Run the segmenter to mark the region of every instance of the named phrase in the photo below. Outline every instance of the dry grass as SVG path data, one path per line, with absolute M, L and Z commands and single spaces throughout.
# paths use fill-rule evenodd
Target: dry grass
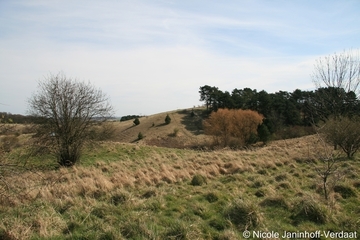
M 358 177 L 348 178 L 338 185 L 337 192 L 331 193 L 329 202 L 325 202 L 320 191 L 315 191 L 319 183 L 314 167 L 323 147 L 315 135 L 301 138 L 271 142 L 266 146 L 237 151 L 226 149 L 214 151 L 198 151 L 186 149 L 171 149 L 147 145 L 141 141 L 137 144 L 120 142 L 104 142 L 97 146 L 89 146 L 80 164 L 70 168 L 26 171 L 5 178 L 13 192 L 0 198 L 0 217 L 8 216 L 0 223 L 0 238 L 26 239 L 35 238 L 75 239 L 80 235 L 90 239 L 120 239 L 124 238 L 143 239 L 151 238 L 156 239 L 181 237 L 185 239 L 194 238 L 240 239 L 242 229 L 277 230 L 293 229 L 296 225 L 297 230 L 312 230 L 305 227 L 315 228 L 317 224 L 323 224 L 324 229 L 338 225 L 358 227 L 359 223 L 353 220 L 352 214 L 360 213 L 359 202 L 356 197 L 360 194 Z M 174 124 L 188 113 L 174 112 L 169 116 L 173 119 L 170 125 L 161 125 L 166 115 L 162 114 L 140 119 L 140 126 L 131 127 L 133 121 L 113 124 L 121 126 L 118 130 L 129 136 L 116 140 L 132 142 L 140 131 L 144 132 L 145 140 L 154 137 L 175 139 L 185 145 L 205 141 L 202 135 L 195 135 L 196 128 L 191 128 L 185 124 L 180 127 Z M 351 169 L 352 176 L 358 176 L 360 168 L 358 161 L 352 161 L 343 163 L 347 169 Z M 194 176 L 202 176 L 205 181 L 200 184 L 190 184 Z M 245 213 L 252 212 L 251 219 L 244 218 L 236 213 L 240 209 Z M 305 209 L 297 204 L 300 200 L 307 204 Z M 309 209 L 313 211 L 311 216 L 305 214 Z M 138 129 L 143 126 L 147 131 Z M 174 135 L 175 128 L 180 130 Z M 349 189 L 355 194 L 349 195 Z
M 207 152 L 184 150 L 179 154 L 170 150 L 152 148 L 128 144 L 104 143 L 104 147 L 108 153 L 115 152 L 117 147 L 128 150 L 127 156 L 119 156 L 119 160 L 108 163 L 104 162 L 107 158 L 98 161 L 94 166 L 86 167 L 78 166 L 45 172 L 41 171 L 26 172 L 7 180 L 13 188 L 27 196 L 28 200 L 40 198 L 50 202 L 60 198 L 75 197 L 80 195 L 90 197 L 98 196 L 120 188 L 142 186 L 154 186 L 164 183 L 168 184 L 182 182 L 189 180 L 195 175 L 201 175 L 207 178 L 212 179 L 222 175 L 232 175 L 238 173 L 254 173 L 263 170 L 266 176 L 268 171 L 275 171 L 281 167 L 297 161 L 303 161 L 315 157 L 315 153 L 304 153 L 300 150 L 317 144 L 314 137 L 311 136 L 295 140 L 274 142 L 265 147 L 247 151 L 238 151 L 226 150 Z M 289 184 L 290 173 L 280 173 L 274 176 L 274 182 Z M 146 151 L 148 155 L 143 158 L 136 158 L 142 151 Z M 135 159 L 130 156 L 134 155 Z

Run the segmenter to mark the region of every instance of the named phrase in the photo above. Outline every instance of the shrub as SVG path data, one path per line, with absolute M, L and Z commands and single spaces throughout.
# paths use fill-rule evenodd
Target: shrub
M 139 125 L 140 123 L 140 122 L 139 118 L 134 118 L 136 119 L 132 122 L 136 125 Z
M 138 135 L 138 140 L 140 140 L 144 138 L 143 134 L 141 133 L 143 132 L 139 132 Z
M 178 128 L 174 128 L 173 133 L 174 138 L 175 137 L 178 136 L 179 130 Z
M 232 145 L 234 147 L 240 147 L 253 142 L 256 137 L 257 139 L 257 131 L 258 125 L 262 123 L 263 118 L 260 114 L 255 111 L 238 109 L 238 110 L 220 109 L 216 112 L 213 112 L 208 119 L 203 122 L 205 133 L 214 136 L 214 143 L 224 147 Z
M 168 114 L 165 118 L 165 122 L 166 124 L 170 124 L 171 123 L 171 119 L 169 115 Z
M 333 118 L 329 119 L 321 130 L 321 131 L 325 136 L 326 140 L 332 144 L 337 145 L 346 153 L 348 158 L 352 158 L 357 151 L 360 147 L 360 117 L 351 117 L 353 118 L 345 117 L 338 118 Z

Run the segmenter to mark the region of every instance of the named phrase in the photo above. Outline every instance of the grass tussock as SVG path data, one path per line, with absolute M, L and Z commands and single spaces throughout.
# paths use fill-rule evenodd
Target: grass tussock
M 309 197 L 304 197 L 302 198 L 297 200 L 293 207 L 292 212 L 292 218 L 296 224 L 300 223 L 304 221 L 309 221 L 318 224 L 325 224 L 328 220 L 329 222 L 329 215 L 328 211 L 325 206 L 318 201 L 315 200 Z
M 241 230 L 250 230 L 254 229 L 260 225 L 262 223 L 263 219 L 262 215 L 259 211 L 259 209 L 255 203 L 249 202 L 241 200 L 236 200 L 231 203 L 227 207 L 224 211 L 224 216 L 226 216 L 232 224 L 233 224 Z

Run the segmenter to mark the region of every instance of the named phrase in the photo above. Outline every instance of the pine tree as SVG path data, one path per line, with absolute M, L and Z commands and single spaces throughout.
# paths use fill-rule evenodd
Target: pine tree
M 165 123 L 168 124 L 170 124 L 171 120 L 170 116 L 168 114 L 165 119 Z

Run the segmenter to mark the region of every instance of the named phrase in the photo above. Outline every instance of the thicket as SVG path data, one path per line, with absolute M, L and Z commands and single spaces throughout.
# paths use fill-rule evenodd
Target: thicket
M 257 140 L 257 131 L 258 127 L 262 122 L 263 116 L 255 111 L 238 109 L 239 110 L 218 109 L 218 111 L 211 113 L 210 117 L 206 120 L 203 123 L 205 133 L 214 136 L 214 144 L 220 146 L 224 147 L 228 146 L 236 148 L 238 147 L 242 147 Z
M 128 115 L 126 116 L 122 116 L 120 120 L 120 122 L 125 121 L 131 120 L 134 119 L 142 117 L 138 115 Z

